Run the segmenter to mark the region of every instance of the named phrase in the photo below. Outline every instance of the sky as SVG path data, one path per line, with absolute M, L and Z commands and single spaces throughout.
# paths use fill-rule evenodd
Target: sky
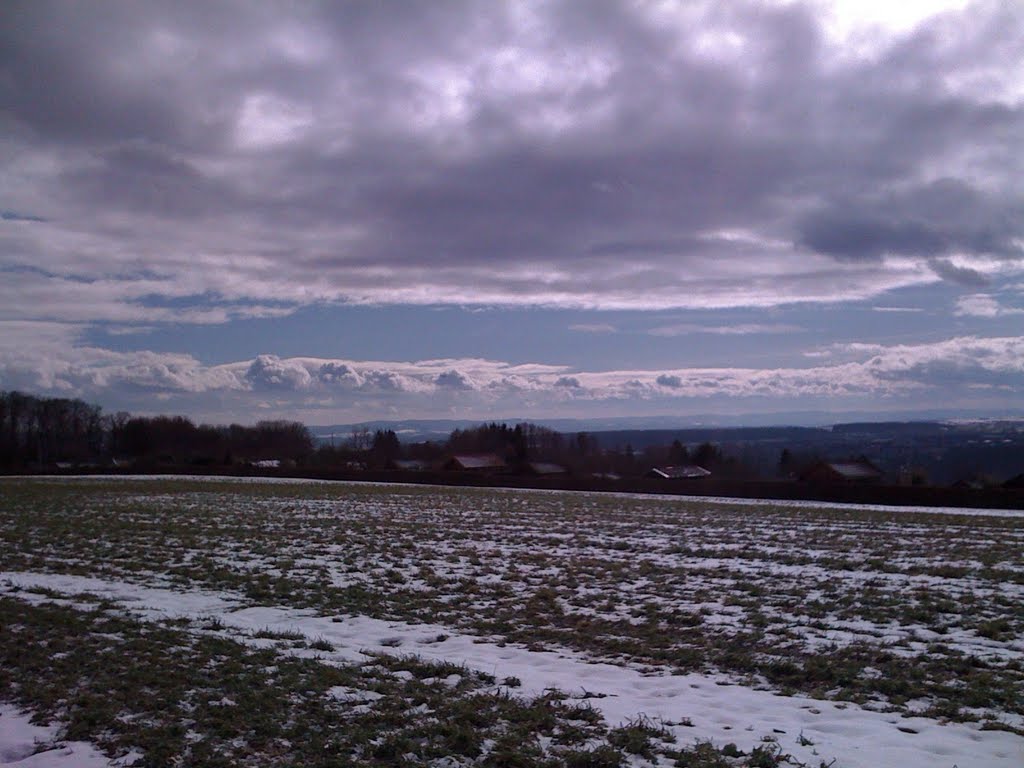
M 885 416 L 926 409 L 950 413 L 1020 414 L 1024 400 L 1024 4 L 1017 2 L 736 2 L 410 0 L 373 2 L 12 2 L 0 4 L 0 388 L 87 399 L 113 411 L 177 413 L 216 423 L 286 417 L 321 424 L 392 418 L 574 418 L 856 411 Z

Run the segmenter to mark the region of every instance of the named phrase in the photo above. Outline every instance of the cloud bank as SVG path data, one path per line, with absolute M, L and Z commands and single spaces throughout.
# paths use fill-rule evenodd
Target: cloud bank
M 917 345 L 842 344 L 820 351 L 815 364 L 804 368 L 700 368 L 590 371 L 555 365 L 515 364 L 489 359 L 445 359 L 404 362 L 337 360 L 303 357 L 284 358 L 271 354 L 219 365 L 205 365 L 188 355 L 141 352 L 120 353 L 77 345 L 67 325 L 54 324 L 45 326 L 0 324 L 6 332 L 0 347 L 0 388 L 20 387 L 60 394 L 166 403 L 171 401 L 190 412 L 201 412 L 218 398 L 229 398 L 240 412 L 269 405 L 288 414 L 386 416 L 392 413 L 418 413 L 435 416 L 456 412 L 483 417 L 503 408 L 514 414 L 528 408 L 542 414 L 573 413 L 573 407 L 604 403 L 631 406 L 642 404 L 677 408 L 682 404 L 760 401 L 784 409 L 810 400 L 839 406 L 871 400 L 903 401 L 924 397 L 946 398 L 987 392 L 993 402 L 1012 403 L 1024 396 L 1024 337 L 964 337 Z M 29 352 L 18 344 L 18 333 L 48 340 Z

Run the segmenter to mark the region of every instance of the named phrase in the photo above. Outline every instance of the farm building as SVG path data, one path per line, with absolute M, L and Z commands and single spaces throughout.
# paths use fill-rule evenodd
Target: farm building
M 712 473 L 708 470 L 698 465 L 681 465 L 675 466 L 654 467 L 645 474 L 645 477 L 658 479 L 699 479 L 709 477 Z
M 836 462 L 818 462 L 806 470 L 800 475 L 800 479 L 806 482 L 819 483 L 873 484 L 881 482 L 883 473 L 880 469 L 865 458 L 855 460 Z
M 431 463 L 427 461 L 416 459 L 394 459 L 388 462 L 387 468 L 390 469 L 405 471 L 429 471 L 431 468 Z
M 1011 478 L 1002 484 L 1002 487 L 1008 489 L 1024 489 L 1024 472 Z
M 446 471 L 455 471 L 481 473 L 487 473 L 505 471 L 508 467 L 506 461 L 501 457 L 495 454 L 480 454 L 464 455 L 453 455 L 443 464 L 442 469 Z
M 548 462 L 528 462 L 525 468 L 527 473 L 539 476 L 549 476 L 567 474 L 567 468 L 559 464 Z
M 982 473 L 972 473 L 955 481 L 951 486 L 953 488 L 967 490 L 980 490 L 995 485 L 994 480 L 989 476 Z

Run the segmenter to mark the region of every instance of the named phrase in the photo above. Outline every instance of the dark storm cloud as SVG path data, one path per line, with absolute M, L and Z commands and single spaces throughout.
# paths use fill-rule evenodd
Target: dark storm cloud
M 976 270 L 964 267 L 958 267 L 947 260 L 939 259 L 933 259 L 929 261 L 930 268 L 939 276 L 949 282 L 961 285 L 970 288 L 981 288 L 989 285 L 991 281 L 987 277 Z
M 161 84 L 145 64 L 148 32 L 156 31 L 163 14 L 152 6 L 112 3 L 97 7 L 68 3 L 39 3 L 30 1 L 5 4 L 0 32 L 0 69 L 6 76 L 0 82 L 4 101 L 15 120 L 36 138 L 86 145 L 143 138 L 176 146 L 205 122 L 181 108 L 189 95 L 179 75 L 171 72 Z
M 5 210 L 0 212 L 0 220 L 8 221 L 31 222 L 46 222 L 45 218 L 34 216 L 30 214 L 20 213 L 16 211 Z
M 1012 3 L 984 3 L 884 40 L 862 56 L 836 46 L 812 5 L 757 3 L 654 5 L 613 2 L 538 5 L 461 2 L 277 4 L 214 2 L 88 4 L 9 2 L 0 11 L 0 117 L 13 145 L 11 210 L 31 210 L 51 222 L 8 236 L 7 259 L 36 262 L 58 275 L 87 268 L 100 278 L 144 265 L 166 279 L 168 295 L 208 294 L 236 300 L 521 303 L 603 306 L 716 306 L 857 298 L 940 277 L 977 286 L 980 272 L 948 258 L 992 257 L 1018 264 L 1024 232 L 1024 115 L 1009 63 L 1024 58 L 1022 11 Z M 910 257 L 914 265 L 885 263 L 889 255 Z
M 987 195 L 959 180 L 945 179 L 894 194 L 843 202 L 814 213 L 801 223 L 802 243 L 812 249 L 844 260 L 875 259 L 887 254 L 933 257 L 954 253 L 984 254 L 1004 258 L 1019 258 L 1024 252 L 1020 243 L 1024 236 L 1024 200 L 998 200 L 995 195 Z M 939 263 L 937 272 L 944 277 L 968 277 L 963 272 L 955 273 Z
M 232 210 L 241 202 L 231 187 L 206 177 L 190 163 L 157 146 L 126 143 L 104 152 L 86 167 L 68 171 L 61 176 L 61 192 L 70 197 L 72 203 L 85 200 L 100 200 L 109 206 L 126 211 L 178 218 L 191 219 Z

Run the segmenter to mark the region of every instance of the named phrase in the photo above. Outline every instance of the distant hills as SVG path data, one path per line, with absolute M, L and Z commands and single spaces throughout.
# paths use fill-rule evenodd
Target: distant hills
M 801 429 L 838 431 L 909 432 L 919 433 L 930 429 L 937 434 L 947 424 L 1024 424 L 1024 411 L 999 415 L 986 411 L 966 411 L 951 415 L 949 411 L 927 410 L 919 411 L 876 414 L 855 411 L 845 412 L 802 411 L 760 414 L 681 416 L 651 416 L 588 418 L 583 419 L 514 417 L 487 419 L 423 419 L 377 420 L 344 424 L 308 427 L 319 442 L 343 441 L 349 439 L 355 430 L 393 430 L 404 443 L 446 439 L 453 430 L 470 428 L 489 422 L 513 424 L 529 422 L 564 433 L 588 432 L 592 433 L 648 431 L 673 432 L 684 431 L 703 434 L 716 433 L 721 430 L 773 430 L 777 436 L 785 436 L 790 429 L 795 436 Z

